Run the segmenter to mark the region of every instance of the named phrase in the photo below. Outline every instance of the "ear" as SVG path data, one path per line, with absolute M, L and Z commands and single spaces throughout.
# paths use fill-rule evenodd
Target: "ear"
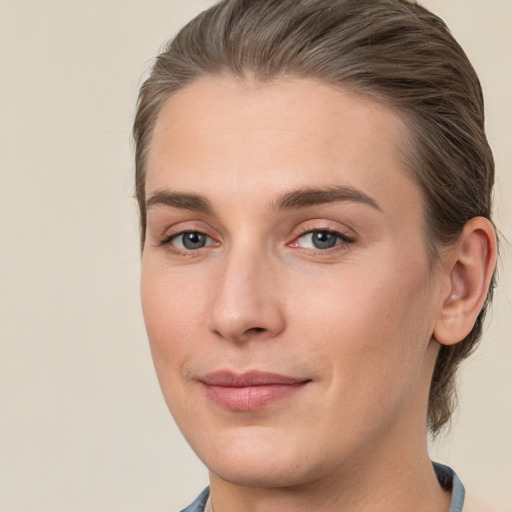
M 467 222 L 456 243 L 452 246 L 442 255 L 443 277 L 448 285 L 442 288 L 441 305 L 434 329 L 434 338 L 443 345 L 452 345 L 464 339 L 471 331 L 484 303 L 495 267 L 497 256 L 497 244 L 495 231 L 491 222 L 483 217 L 476 217 Z

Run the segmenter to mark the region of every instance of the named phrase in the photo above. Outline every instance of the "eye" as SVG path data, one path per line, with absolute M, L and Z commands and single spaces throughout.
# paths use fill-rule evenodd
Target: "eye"
M 172 245 L 175 249 L 182 250 L 191 251 L 195 250 L 200 249 L 207 246 L 216 245 L 216 242 L 210 237 L 204 233 L 195 231 L 186 231 L 173 236 L 169 240 L 168 238 L 168 243 Z
M 291 245 L 294 247 L 319 250 L 325 250 L 330 249 L 343 243 L 344 242 L 351 242 L 351 239 L 341 233 L 329 230 L 312 230 L 297 238 Z

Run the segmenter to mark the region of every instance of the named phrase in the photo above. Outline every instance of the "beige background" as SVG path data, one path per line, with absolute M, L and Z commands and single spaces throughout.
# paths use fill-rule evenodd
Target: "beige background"
M 174 511 L 187 504 L 206 482 L 206 473 L 181 438 L 166 409 L 154 376 L 139 307 L 137 219 L 132 193 L 132 157 L 130 145 L 130 127 L 139 80 L 162 42 L 194 14 L 212 3 L 208 0 L 127 1 L 123 0 L 0 0 L 0 337 L 0 510 L 12 512 L 109 511 Z M 484 344 L 463 370 L 461 406 L 449 435 L 433 447 L 433 455 L 454 467 L 468 487 L 505 511 L 512 511 L 512 267 L 509 247 L 502 246 L 502 277 Z M 445 18 L 475 64 L 486 91 L 489 135 L 495 151 L 498 173 L 496 219 L 505 236 L 512 239 L 512 85 L 512 0 L 429 0 L 425 2 Z

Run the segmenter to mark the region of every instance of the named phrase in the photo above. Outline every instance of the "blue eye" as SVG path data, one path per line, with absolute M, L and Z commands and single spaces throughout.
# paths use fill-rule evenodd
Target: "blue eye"
M 174 236 L 170 239 L 170 243 L 177 249 L 192 250 L 196 250 L 214 244 L 213 240 L 204 233 L 191 231 L 189 232 L 184 232 Z
M 342 242 L 349 241 L 348 238 L 339 233 L 327 230 L 313 230 L 299 237 L 295 245 L 299 247 L 320 250 L 324 250 L 329 249 L 341 244 Z
M 316 249 L 325 249 L 330 248 L 335 246 L 338 242 L 339 237 L 331 232 L 325 232 L 320 231 L 311 233 L 311 240 Z

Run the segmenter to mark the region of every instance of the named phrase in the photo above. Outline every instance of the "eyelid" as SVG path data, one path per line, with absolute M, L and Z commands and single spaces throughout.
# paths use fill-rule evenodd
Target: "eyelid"
M 295 237 L 294 241 L 298 240 L 314 233 L 328 233 L 337 236 L 341 241 L 345 242 L 350 243 L 354 241 L 354 239 L 339 231 L 331 229 L 313 229 L 305 232 Z
M 349 242 L 355 241 L 357 237 L 355 230 L 346 225 L 336 222 L 335 227 L 328 221 L 321 219 L 317 220 L 312 220 L 301 224 L 297 227 L 293 229 L 293 238 L 294 240 L 312 232 L 329 232 L 338 235 L 343 239 Z
M 342 227 L 334 227 L 319 219 L 315 221 L 311 221 L 301 225 L 295 232 L 292 241 L 287 244 L 291 248 L 302 251 L 308 254 L 320 257 L 347 250 L 349 246 L 357 240 L 353 230 L 346 226 Z M 300 245 L 300 239 L 313 233 L 330 233 L 338 238 L 334 246 L 322 248 L 316 247 L 305 247 Z M 346 233 L 350 230 L 350 234 Z
M 168 239 L 167 243 L 169 243 L 173 240 L 178 239 L 184 235 L 189 234 L 197 234 L 204 235 L 208 240 L 215 242 L 213 243 L 204 243 L 206 244 L 202 247 L 208 247 L 214 245 L 218 245 L 218 241 L 217 243 L 212 237 L 205 233 L 200 231 L 194 230 L 185 230 L 172 235 Z M 189 250 L 185 248 L 181 249 L 180 247 L 180 250 Z
M 199 233 L 204 235 L 215 243 L 209 243 L 204 247 L 212 247 L 220 244 L 218 233 L 203 222 L 201 221 L 190 221 L 188 222 L 179 222 L 162 230 L 160 234 L 155 235 L 155 241 L 154 245 L 158 247 L 163 246 L 167 246 L 168 249 L 175 252 L 188 254 L 192 252 L 197 252 L 199 249 L 190 250 L 172 247 L 172 240 L 186 233 Z
M 292 248 L 301 249 L 308 252 L 328 253 L 333 251 L 347 249 L 346 246 L 355 242 L 357 237 L 353 229 L 349 227 L 336 222 L 337 226 L 332 226 L 329 220 L 321 219 L 313 219 L 302 223 L 295 227 L 292 240 L 284 245 Z M 210 249 L 221 245 L 220 235 L 217 230 L 212 229 L 202 221 L 193 221 L 179 222 L 162 230 L 160 235 L 155 233 L 153 246 L 158 247 L 164 247 L 171 252 L 178 254 L 187 255 L 200 252 L 201 249 Z M 302 247 L 298 244 L 298 240 L 314 232 L 325 232 L 330 233 L 340 238 L 334 246 L 325 248 Z M 209 240 L 205 246 L 193 249 L 189 249 L 175 246 L 171 241 L 187 233 L 199 233 L 205 235 Z

